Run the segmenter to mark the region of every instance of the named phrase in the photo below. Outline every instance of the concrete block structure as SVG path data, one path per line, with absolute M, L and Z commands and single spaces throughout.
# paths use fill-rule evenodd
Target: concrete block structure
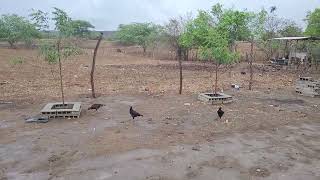
M 66 102 L 65 101 L 64 106 L 62 102 L 57 102 L 59 103 L 49 103 L 41 110 L 41 114 L 47 116 L 49 117 L 47 118 L 79 118 L 81 113 L 82 108 L 80 102 Z
M 320 97 L 320 80 L 315 80 L 311 77 L 301 77 L 297 80 L 296 85 L 296 91 L 297 93 L 305 96 L 314 97 Z
M 216 93 L 219 94 L 214 96 L 213 93 L 201 93 L 198 95 L 198 99 L 201 101 L 206 102 L 206 103 L 215 105 L 220 104 L 224 104 L 231 103 L 233 100 L 232 96 L 222 93 Z

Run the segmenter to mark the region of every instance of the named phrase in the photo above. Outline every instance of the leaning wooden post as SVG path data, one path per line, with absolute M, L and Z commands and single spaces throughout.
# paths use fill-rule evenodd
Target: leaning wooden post
M 94 50 L 93 60 L 92 62 L 91 75 L 90 73 L 91 77 L 91 83 L 92 97 L 95 98 L 96 98 L 95 92 L 94 81 L 94 75 L 95 67 L 96 57 L 100 43 L 103 37 L 103 33 L 101 33 L 99 37 L 98 41 Z
M 253 78 L 253 57 L 254 59 L 253 54 L 253 44 L 254 46 L 253 41 L 252 39 L 251 43 L 251 47 L 250 58 L 249 62 L 250 68 L 250 75 L 249 86 L 249 90 L 252 90 Z
M 177 50 L 178 57 L 179 67 L 179 73 L 180 71 L 179 78 L 180 81 L 179 82 L 179 92 L 180 96 L 182 93 L 183 81 L 182 77 L 183 79 L 182 68 L 182 50 L 180 46 L 179 46 Z

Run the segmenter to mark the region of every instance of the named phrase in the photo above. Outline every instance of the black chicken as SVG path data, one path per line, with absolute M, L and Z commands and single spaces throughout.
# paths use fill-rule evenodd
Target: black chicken
M 87 109 L 90 110 L 94 110 L 95 108 L 96 111 L 100 108 L 106 105 L 102 104 L 93 104 L 92 106 Z
M 133 119 L 136 117 L 142 116 L 144 116 L 139 113 L 133 110 L 133 109 L 131 105 L 129 112 Z
M 217 112 L 218 115 L 220 119 L 221 119 L 224 113 L 224 112 L 221 107 L 220 107 L 218 111 Z

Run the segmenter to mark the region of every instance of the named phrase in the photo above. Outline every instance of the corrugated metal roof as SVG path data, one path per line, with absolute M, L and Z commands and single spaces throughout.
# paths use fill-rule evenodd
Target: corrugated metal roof
M 281 37 L 279 38 L 272 38 L 275 40 L 320 40 L 320 37 Z

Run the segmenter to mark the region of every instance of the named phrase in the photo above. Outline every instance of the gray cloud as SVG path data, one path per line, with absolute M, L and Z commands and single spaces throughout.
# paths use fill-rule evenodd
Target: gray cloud
M 171 17 L 182 15 L 188 12 L 193 12 L 194 15 L 198 9 L 209 9 L 214 4 L 218 2 L 222 3 L 227 8 L 233 7 L 239 9 L 247 9 L 251 11 L 257 11 L 263 7 L 268 8 L 273 5 L 279 7 L 277 12 L 281 18 L 282 17 L 293 20 L 301 26 L 305 26 L 304 19 L 308 11 L 315 9 L 316 7 L 320 7 L 320 0 L 254 0 L 160 0 L 116 0 L 49 0 L 45 1 L 35 0 L 1 0 L 0 14 L 13 13 L 26 16 L 31 8 L 44 10 L 45 11 L 51 11 L 51 7 L 57 7 L 63 9 L 70 14 L 71 17 L 75 19 L 83 19 L 89 21 L 96 26 L 96 29 L 103 30 L 113 30 L 117 28 L 119 24 L 124 24 L 132 22 L 141 22 L 152 21 L 158 23 L 162 23 L 166 21 Z

